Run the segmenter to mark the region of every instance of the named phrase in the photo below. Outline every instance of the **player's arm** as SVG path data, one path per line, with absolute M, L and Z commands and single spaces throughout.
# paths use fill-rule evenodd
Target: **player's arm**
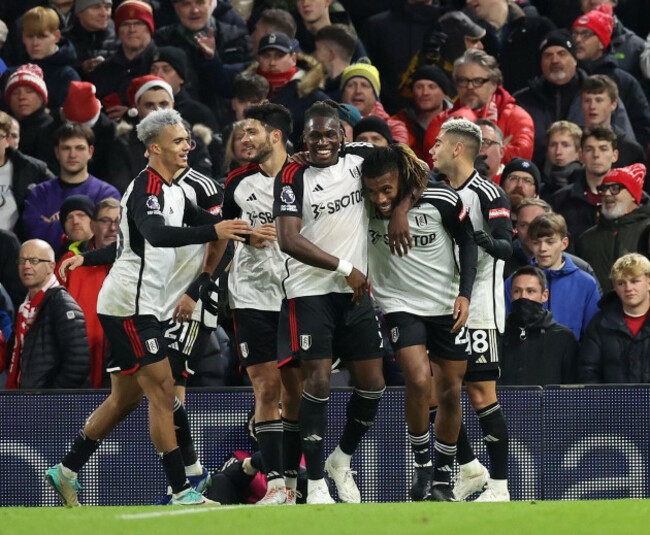
M 505 260 L 511 257 L 513 252 L 512 239 L 513 229 L 510 214 L 510 204 L 504 192 L 499 187 L 500 196 L 496 197 L 493 201 L 482 203 L 483 216 L 490 229 L 491 235 L 482 230 L 474 230 L 474 239 L 477 245 L 481 247 L 489 254 L 495 258 Z
M 245 241 L 244 236 L 252 231 L 252 228 L 246 222 L 239 220 L 225 220 L 219 215 L 215 215 L 199 207 L 186 197 L 185 202 L 184 222 L 196 228 L 201 228 L 213 225 L 217 235 L 217 240 L 226 240 L 233 239 L 237 241 Z M 240 232 L 243 236 L 238 236 Z M 200 244 L 206 242 L 196 242 Z

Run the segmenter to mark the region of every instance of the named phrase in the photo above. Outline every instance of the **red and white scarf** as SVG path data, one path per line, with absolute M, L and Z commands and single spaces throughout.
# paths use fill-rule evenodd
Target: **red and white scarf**
M 21 366 L 20 363 L 23 345 L 25 337 L 29 329 L 33 324 L 46 293 L 50 289 L 60 285 L 53 273 L 50 278 L 39 292 L 30 299 L 28 294 L 24 302 L 20 305 L 16 320 L 15 335 L 15 341 L 11 359 L 6 389 L 18 389 L 20 385 Z

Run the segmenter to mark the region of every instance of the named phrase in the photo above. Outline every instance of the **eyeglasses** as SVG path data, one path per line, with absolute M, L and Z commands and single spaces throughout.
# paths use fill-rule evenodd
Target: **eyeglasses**
M 517 182 L 521 181 L 525 184 L 530 185 L 535 185 L 535 181 L 533 177 L 527 176 L 527 177 L 511 174 L 510 174 L 505 180 L 509 182 Z
M 583 39 L 585 40 L 590 38 L 591 37 L 596 35 L 593 31 L 586 29 L 588 30 L 574 30 L 572 31 L 572 35 L 574 40 Z
M 471 84 L 475 88 L 480 88 L 486 83 L 490 81 L 490 78 L 474 78 L 472 79 L 463 77 L 459 77 L 455 79 L 457 87 L 464 88 L 468 87 Z
M 599 194 L 603 195 L 609 190 L 611 194 L 615 196 L 619 194 L 622 189 L 626 187 L 619 183 L 611 183 L 609 184 L 604 184 L 597 186 L 596 190 L 597 190 Z
M 119 218 L 114 220 L 109 218 L 101 218 L 97 220 L 96 220 L 99 224 L 105 227 L 109 227 L 115 225 L 115 226 L 119 226 Z
M 19 257 L 17 260 L 17 264 L 20 266 L 24 265 L 25 263 L 29 262 L 30 265 L 35 266 L 39 265 L 42 261 L 43 262 L 49 263 L 54 261 L 53 260 L 37 258 L 36 257 L 32 258 L 23 258 Z
M 501 146 L 501 143 L 498 141 L 492 140 L 485 138 L 484 137 L 481 144 L 487 148 L 488 148 L 496 145 Z

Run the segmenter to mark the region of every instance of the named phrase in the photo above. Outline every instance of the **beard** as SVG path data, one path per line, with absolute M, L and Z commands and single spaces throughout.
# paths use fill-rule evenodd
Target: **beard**
M 254 156 L 248 160 L 253 163 L 260 164 L 267 160 L 273 152 L 273 149 L 269 138 L 267 138 L 264 143 L 258 147 Z
M 601 209 L 601 212 L 604 217 L 609 220 L 617 219 L 627 214 L 628 213 L 627 209 L 623 204 L 617 203 L 612 209 L 608 209 L 603 205 Z

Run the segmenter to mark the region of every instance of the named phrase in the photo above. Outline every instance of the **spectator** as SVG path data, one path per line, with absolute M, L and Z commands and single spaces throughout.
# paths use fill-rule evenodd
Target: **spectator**
M 618 88 L 615 82 L 605 75 L 592 75 L 584 80 L 581 90 L 581 99 L 586 129 L 595 126 L 600 126 L 612 129 L 616 135 L 619 154 L 615 167 L 623 167 L 637 163 L 645 163 L 646 158 L 644 149 L 632 137 L 628 137 L 621 129 L 611 124 L 612 116 L 618 105 L 619 95 Z
M 650 383 L 650 322 L 648 322 L 648 311 L 650 307 L 650 260 L 639 254 L 632 253 L 625 255 L 617 260 L 612 268 L 610 276 L 614 290 L 605 295 L 600 303 L 600 310 L 594 317 L 589 325 L 582 343 L 579 357 L 578 380 L 585 383 Z
M 297 0 L 297 7 L 299 15 L 296 36 L 302 51 L 311 55 L 315 55 L 318 32 L 333 25 L 330 16 L 330 8 L 333 0 Z M 353 36 L 355 41 L 351 57 L 352 62 L 356 62 L 368 55 L 362 42 L 356 36 L 356 32 L 351 25 L 338 24 L 339 27 L 347 27 Z
M 293 144 L 297 146 L 304 124 L 304 113 L 314 102 L 327 99 L 327 95 L 318 89 L 324 81 L 324 75 L 321 64 L 310 56 L 295 51 L 291 38 L 281 32 L 273 32 L 263 37 L 259 43 L 257 59 L 245 72 L 249 74 L 256 73 L 266 78 L 270 86 L 269 101 L 284 106 L 291 111 L 293 119 L 293 132 L 290 138 Z
M 231 106 L 234 113 L 233 120 L 240 121 L 244 119 L 244 111 L 247 107 L 265 102 L 269 94 L 270 88 L 268 80 L 259 74 L 245 74 L 241 73 L 235 80 L 233 95 L 231 102 Z
M 15 310 L 10 297 L 3 284 L 0 282 L 0 373 L 6 369 L 8 352 L 7 347 L 7 342 L 10 338 L 13 331 L 12 327 L 15 316 Z
M 274 32 L 279 32 L 288 36 L 292 41 L 294 46 L 294 50 L 299 50 L 299 44 L 296 38 L 297 26 L 296 21 L 292 15 L 287 11 L 283 9 L 272 8 L 263 10 L 257 19 L 251 32 L 252 46 L 252 53 L 257 56 L 259 47 L 259 43 L 262 38 L 267 35 Z
M 224 168 L 224 176 L 221 182 L 224 183 L 228 174 L 231 171 L 243 166 L 247 165 L 248 161 L 242 141 L 244 130 L 244 119 L 236 122 L 232 125 L 232 129 L 229 136 L 226 141 L 225 147 Z
M 173 46 L 184 50 L 189 60 L 186 71 L 185 87 L 189 94 L 209 107 L 219 115 L 218 108 L 224 108 L 226 104 L 225 96 L 216 93 L 209 84 L 200 83 L 207 59 L 203 49 L 197 42 L 202 41 L 211 51 L 212 57 L 217 56 L 222 64 L 237 64 L 249 62 L 253 59 L 251 38 L 245 29 L 215 19 L 211 14 L 211 2 L 207 0 L 172 0 L 174 9 L 179 20 L 178 24 L 169 25 L 157 30 L 153 38 L 157 46 Z
M 379 147 L 384 147 L 394 143 L 388 124 L 382 119 L 376 116 L 370 116 L 360 120 L 353 129 L 354 139 L 355 142 L 366 142 Z
M 618 86 L 619 93 L 626 110 L 637 140 L 646 150 L 650 142 L 650 106 L 644 93 L 638 81 L 629 73 L 620 68 L 610 46 L 613 29 L 613 15 L 611 6 L 603 4 L 597 8 L 580 17 L 574 22 L 572 30 L 573 38 L 576 45 L 576 54 L 580 66 L 589 74 L 603 74 L 609 76 Z
M 5 88 L 4 95 L 5 103 L 15 118 L 19 121 L 21 134 L 19 147 L 21 152 L 45 162 L 51 170 L 56 167 L 52 149 L 52 141 L 54 129 L 54 121 L 45 109 L 45 105 L 48 101 L 48 93 L 41 68 L 33 64 L 27 64 L 21 66 L 9 76 Z
M 137 123 L 125 122 L 118 124 L 117 137 L 113 147 L 113 156 L 110 169 L 111 182 L 122 194 L 131 182 L 147 164 L 144 147 L 137 137 L 136 124 L 150 114 L 153 110 L 172 108 L 174 104 L 173 89 L 165 80 L 154 76 L 148 75 L 134 79 L 129 87 L 128 96 L 130 108 L 127 115 Z M 211 177 L 212 164 L 205 146 L 200 139 L 192 138 L 195 148 L 189 154 L 188 161 L 190 166 L 201 173 Z
M 62 169 L 59 177 L 46 181 L 32 189 L 25 202 L 25 212 L 23 216 L 25 235 L 29 238 L 38 238 L 47 242 L 55 249 L 60 248 L 64 221 L 60 219 L 60 210 L 64 200 L 73 195 L 88 195 L 94 204 L 107 197 L 121 198 L 119 192 L 112 186 L 88 173 L 88 163 L 94 152 L 94 135 L 88 127 L 75 123 L 66 123 L 55 132 L 55 153 Z
M 557 191 L 553 196 L 551 203 L 555 211 L 565 218 L 573 245 L 578 248 L 581 234 L 590 227 L 596 224 L 600 215 L 601 197 L 597 189 L 605 176 L 612 168 L 618 157 L 616 136 L 612 130 L 600 127 L 583 130 L 581 141 L 581 160 L 584 165 L 584 169 L 576 171 L 574 182 Z
M 405 125 L 402 121 L 390 118 L 379 99 L 381 87 L 379 72 L 375 66 L 364 63 L 358 63 L 348 66 L 343 72 L 341 77 L 342 103 L 351 104 L 357 108 L 364 118 L 372 115 L 377 116 L 386 121 L 396 142 L 408 143 L 408 133 Z
M 513 210 L 517 209 L 519 205 L 524 199 L 537 198 L 539 192 L 541 179 L 539 170 L 535 164 L 528 160 L 520 158 L 513 158 L 509 164 L 504 168 L 500 184 L 510 201 L 511 206 Z M 511 217 L 517 217 L 511 211 Z
M 456 90 L 452 82 L 453 63 L 468 50 L 474 48 L 483 50 L 483 45 L 481 41 L 486 35 L 486 30 L 474 22 L 464 13 L 460 11 L 452 11 L 442 15 L 424 36 L 422 47 L 411 61 L 408 68 L 401 77 L 399 88 L 401 97 L 408 99 L 412 97 L 411 89 L 413 82 L 412 75 L 419 69 L 429 65 L 439 67 L 445 74 L 448 81 L 448 90 L 446 94 L 450 97 L 456 97 Z
M 487 173 L 486 178 L 500 185 L 503 170 L 505 166 L 502 164 L 505 153 L 504 140 L 504 134 L 498 126 L 488 119 L 478 119 L 474 122 L 481 128 L 482 136 L 482 143 L 479 155 L 485 157 L 485 163 L 487 166 Z
M 100 64 L 87 77 L 97 87 L 97 96 L 102 103 L 108 117 L 117 123 L 128 109 L 127 90 L 132 80 L 136 78 L 147 74 L 156 48 L 152 40 L 154 29 L 153 11 L 151 5 L 141 0 L 124 0 L 116 9 L 114 15 L 114 21 L 120 46 L 112 56 Z
M 642 73 L 640 68 L 641 60 L 641 55 L 644 49 L 644 40 L 631 30 L 625 27 L 619 18 L 613 14 L 613 31 L 611 37 L 611 47 L 617 61 L 618 66 L 625 71 L 633 75 L 636 79 L 640 79 Z M 620 0 L 581 0 L 582 13 L 587 13 L 598 8 L 601 4 L 607 4 L 611 6 L 612 10 L 615 10 Z
M 17 260 L 20 247 L 20 242 L 14 233 L 0 229 L 0 282 L 9 296 L 13 305 L 14 310 L 17 310 L 25 295 L 26 289 L 22 284 L 18 275 Z
M 452 84 L 443 70 L 433 65 L 426 65 L 421 67 L 412 74 L 411 98 L 410 103 L 391 118 L 405 123 L 408 133 L 408 145 L 420 159 L 424 160 L 428 157 L 424 149 L 424 135 L 431 121 L 439 114 L 453 106 L 452 102 L 445 96 L 453 93 Z
M 396 113 L 403 105 L 398 90 L 399 81 L 402 73 L 407 70 L 412 57 L 422 48 L 425 36 L 442 14 L 442 9 L 439 2 L 423 1 L 401 0 L 390 9 L 372 16 L 366 20 L 361 32 L 361 38 L 366 48 L 369 58 L 381 74 L 381 84 L 377 84 L 378 88 L 383 87 L 381 98 L 389 113 Z
M 344 70 L 351 64 L 354 51 L 358 41 L 356 34 L 349 26 L 341 24 L 332 24 L 322 28 L 314 35 L 315 49 L 312 54 L 323 66 L 326 77 L 324 91 L 332 100 L 340 101 L 342 96 L 341 85 L 341 76 Z
M 643 164 L 635 164 L 628 167 L 610 170 L 597 188 L 602 200 L 601 215 L 597 224 L 584 232 L 581 237 L 577 253 L 593 266 L 599 281 L 605 291 L 611 290 L 611 282 L 608 276 L 615 261 L 625 254 L 638 251 L 639 238 L 650 223 L 650 207 L 648 195 L 643 196 L 643 186 L 647 171 Z
M 546 276 L 542 270 L 533 266 L 523 266 L 512 275 L 510 295 L 512 312 L 507 316 L 503 344 L 503 350 L 500 365 L 501 372 L 499 383 L 503 385 L 539 385 L 572 383 L 576 381 L 579 345 L 572 331 L 555 320 L 552 312 L 544 307 L 549 298 L 549 291 L 546 287 Z
M 29 62 L 37 65 L 42 69 L 44 81 L 47 87 L 50 106 L 57 107 L 62 105 L 67 94 L 68 86 L 71 81 L 80 81 L 79 75 L 72 66 L 76 63 L 76 55 L 73 45 L 66 39 L 61 37 L 61 33 L 59 29 L 59 18 L 53 9 L 42 7 L 36 7 L 26 12 L 22 17 L 23 27 L 22 39 L 26 49 Z
M 72 122 L 84 125 L 91 129 L 95 137 L 94 154 L 88 165 L 89 173 L 107 182 L 112 184 L 109 171 L 112 158 L 111 152 L 116 136 L 116 126 L 101 109 L 101 104 L 96 95 L 96 89 L 94 85 L 88 82 L 72 82 L 65 102 L 59 113 L 52 113 L 59 126 L 66 122 Z
M 13 389 L 80 388 L 87 384 L 90 360 L 83 313 L 79 306 L 59 283 L 53 273 L 54 265 L 54 252 L 48 243 L 39 240 L 30 240 L 22 244 L 18 260 L 20 278 L 29 291 L 18 312 L 13 347 L 6 388 Z
M 0 211 L 0 230 L 21 232 L 21 227 L 18 223 L 24 208 L 24 201 L 30 189 L 39 183 L 54 177 L 48 169 L 45 163 L 23 154 L 18 150 L 10 146 L 11 133 L 13 126 L 13 122 L 9 115 L 0 110 L 0 203 L 2 207 Z
M 546 153 L 545 134 L 552 123 L 563 119 L 584 127 L 584 117 L 581 106 L 580 89 L 587 75 L 581 70 L 577 69 L 577 60 L 575 54 L 575 48 L 570 31 L 562 29 L 549 33 L 540 46 L 541 74 L 528 82 L 528 86 L 514 94 L 515 100 L 532 116 L 535 127 L 535 146 L 532 160 L 539 166 L 543 166 L 544 158 Z M 624 107 L 620 102 L 615 114 L 614 124 L 628 134 L 635 135 Z
M 349 143 L 354 141 L 354 128 L 362 119 L 361 114 L 357 108 L 350 104 L 340 103 L 337 109 L 339 118 L 339 119 L 344 130 L 344 141 Z
M 526 110 L 516 104 L 514 98 L 502 87 L 503 79 L 501 71 L 494 57 L 488 55 L 482 50 L 470 49 L 454 63 L 453 78 L 458 94 L 454 107 L 439 114 L 430 123 L 425 134 L 424 143 L 425 150 L 431 149 L 443 122 L 461 112 L 467 119 L 467 115 L 473 116 L 473 120 L 484 118 L 492 120 L 501 130 L 506 139 L 503 163 L 508 164 L 513 157 L 531 159 L 533 152 L 535 131 L 532 119 Z
M 55 259 L 58 262 L 60 258 L 68 252 L 72 251 L 76 254 L 81 252 L 80 247 L 83 243 L 91 239 L 93 235 L 91 227 L 91 219 L 94 212 L 95 203 L 86 195 L 78 194 L 67 197 L 61 205 L 60 212 L 60 219 L 64 232 L 62 243 L 56 254 Z
M 550 126 L 546 133 L 546 157 L 542 174 L 542 186 L 540 197 L 549 202 L 555 192 L 573 182 L 575 177 L 571 176 L 583 166 L 579 159 L 580 153 L 580 142 L 583 130 L 575 124 L 568 121 L 557 121 Z
M 551 213 L 538 216 L 528 227 L 528 242 L 534 254 L 531 264 L 543 269 L 548 282 L 549 298 L 546 308 L 552 311 L 557 322 L 571 329 L 579 341 L 590 320 L 597 311 L 600 295 L 596 279 L 578 268 L 570 258 L 563 254 L 568 245 L 567 228 L 563 217 L 557 214 Z M 506 313 L 512 311 L 511 300 L 512 276 L 505 281 Z
M 466 3 L 480 25 L 487 30 L 487 34 L 482 40 L 486 53 L 496 58 L 503 71 L 504 85 L 511 93 L 525 87 L 528 80 L 537 75 L 537 69 L 531 59 L 535 57 L 537 49 L 547 33 L 555 29 L 555 25 L 546 17 L 528 16 L 516 3 L 505 0 L 471 0 Z
M 66 281 L 59 278 L 59 267 L 64 260 L 75 254 L 104 247 L 116 241 L 119 229 L 120 207 L 119 200 L 112 198 L 101 200 L 95 207 L 90 224 L 92 238 L 77 245 L 76 251 L 69 251 L 59 260 L 55 272 L 60 283 L 66 287 L 70 294 L 80 306 L 86 319 L 86 331 L 89 343 L 90 353 L 90 380 L 94 388 L 99 388 L 106 385 L 108 377 L 104 371 L 108 349 L 101 324 L 97 315 L 97 296 L 110 267 L 106 265 L 90 267 L 83 266 L 79 269 L 67 273 Z
M 84 78 L 90 73 L 103 61 L 115 52 L 118 45 L 116 37 L 114 24 L 111 19 L 112 5 L 112 0 L 75 0 L 75 13 L 76 17 L 72 26 L 64 35 L 74 46 L 77 58 L 76 67 Z
M 200 123 L 205 125 L 214 131 L 219 131 L 219 125 L 212 111 L 205 105 L 191 97 L 185 87 L 188 71 L 187 67 L 188 61 L 186 51 L 173 46 L 165 46 L 160 48 L 155 52 L 149 74 L 163 79 L 173 88 L 174 106 L 191 126 Z
M 17 150 L 18 150 L 20 141 L 20 124 L 15 117 L 11 117 L 12 124 L 9 139 L 9 146 Z

